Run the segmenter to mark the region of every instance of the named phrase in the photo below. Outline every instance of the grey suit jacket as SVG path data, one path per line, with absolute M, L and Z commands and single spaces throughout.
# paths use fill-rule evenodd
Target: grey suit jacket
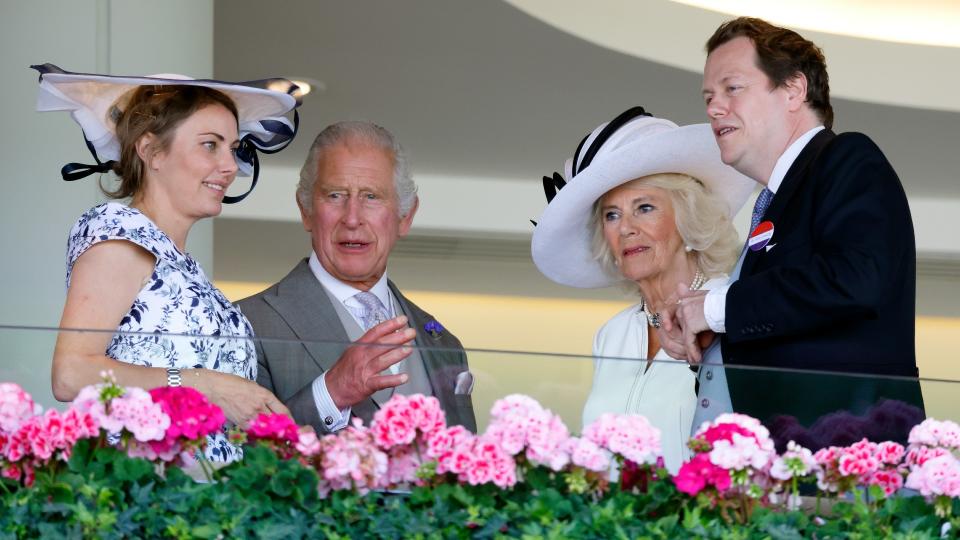
M 311 384 L 319 375 L 332 367 L 349 344 L 350 340 L 329 298 L 304 259 L 283 279 L 266 290 L 237 302 L 243 313 L 250 321 L 257 337 L 258 383 L 270 390 L 288 407 L 298 424 L 311 425 L 320 433 L 329 432 L 317 411 Z M 392 282 L 387 282 L 409 320 L 409 325 L 417 331 L 415 342 L 420 351 L 433 393 L 438 398 L 450 425 L 458 424 L 476 432 L 476 423 L 470 395 L 454 393 L 457 374 L 469 369 L 462 345 L 454 335 L 445 330 L 435 338 L 423 329 L 425 324 L 435 319 L 404 297 Z M 352 414 L 369 423 L 379 406 L 371 398 L 352 407 Z

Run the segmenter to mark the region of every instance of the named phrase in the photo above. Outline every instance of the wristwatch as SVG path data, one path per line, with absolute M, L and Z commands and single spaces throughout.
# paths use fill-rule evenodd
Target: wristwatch
M 166 370 L 167 374 L 167 386 L 172 387 L 180 387 L 182 382 L 181 371 L 179 368 L 169 368 Z

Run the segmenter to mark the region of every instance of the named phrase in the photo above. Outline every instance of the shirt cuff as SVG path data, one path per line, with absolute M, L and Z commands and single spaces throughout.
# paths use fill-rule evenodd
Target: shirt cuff
M 730 286 L 728 284 L 712 289 L 708 293 L 704 301 L 704 314 L 706 322 L 712 331 L 719 333 L 725 333 L 725 317 L 726 295 Z
M 326 371 L 313 381 L 312 386 L 312 391 L 319 416 L 324 426 L 328 431 L 332 432 L 340 430 L 347 426 L 351 415 L 351 406 L 342 410 L 338 409 L 328 391 L 325 381 Z

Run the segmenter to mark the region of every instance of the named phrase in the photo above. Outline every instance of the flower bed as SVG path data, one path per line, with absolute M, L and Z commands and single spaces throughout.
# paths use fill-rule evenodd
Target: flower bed
M 805 538 L 809 537 L 914 538 L 950 536 L 958 530 L 960 483 L 960 426 L 930 419 L 912 429 L 909 446 L 869 441 L 812 452 L 792 443 L 778 456 L 766 429 L 752 418 L 731 413 L 701 427 L 689 444 L 695 455 L 672 477 L 662 466 L 658 431 L 640 416 L 604 415 L 575 438 L 557 416 L 527 396 L 511 395 L 495 403 L 488 429 L 477 436 L 458 426 L 448 426 L 435 398 L 396 395 L 375 417 L 369 428 L 356 423 L 336 434 L 318 437 L 282 415 L 264 415 L 230 437 L 244 447 L 245 459 L 215 470 L 201 456 L 207 434 L 222 429 L 223 412 L 189 388 L 135 389 L 108 382 L 84 389 L 66 412 L 39 411 L 28 394 L 13 383 L 0 384 L 0 501 L 0 537 L 225 537 L 438 538 L 479 537 L 578 538 Z M 813 509 L 799 510 L 801 484 L 816 484 L 819 494 Z M 922 496 L 892 496 L 903 486 L 916 490 Z

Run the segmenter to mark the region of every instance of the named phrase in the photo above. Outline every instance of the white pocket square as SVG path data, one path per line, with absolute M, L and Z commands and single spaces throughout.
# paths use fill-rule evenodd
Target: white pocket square
M 454 394 L 459 395 L 471 395 L 474 387 L 474 377 L 470 371 L 463 371 L 457 375 L 454 390 Z

